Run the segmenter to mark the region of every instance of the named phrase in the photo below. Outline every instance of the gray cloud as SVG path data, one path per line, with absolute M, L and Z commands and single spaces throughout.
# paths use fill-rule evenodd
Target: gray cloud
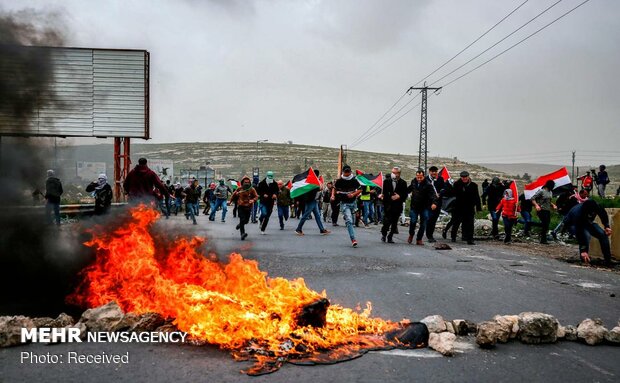
M 151 51 L 152 135 L 154 142 L 254 140 L 261 139 L 333 146 L 350 143 L 365 130 L 408 88 L 473 40 L 521 2 L 482 0 L 462 2 L 442 0 L 430 1 L 217 1 L 86 2 L 75 0 L 45 2 L 28 0 L 19 3 L 0 0 L 6 8 L 57 9 L 67 17 L 68 45 L 115 48 L 142 48 Z M 590 2 L 564 19 L 503 56 L 445 89 L 440 95 L 429 98 L 429 148 L 432 154 L 470 158 L 550 151 L 568 153 L 571 149 L 617 151 L 617 123 L 620 119 L 617 69 L 620 65 L 620 18 L 620 2 Z M 404 153 L 417 153 L 420 109 L 416 109 L 394 125 L 358 147 L 362 149 Z M 448 67 L 453 69 L 538 13 L 553 1 L 547 0 L 529 3 Z M 577 4 L 577 0 L 566 0 L 547 15 L 480 59 L 488 58 Z

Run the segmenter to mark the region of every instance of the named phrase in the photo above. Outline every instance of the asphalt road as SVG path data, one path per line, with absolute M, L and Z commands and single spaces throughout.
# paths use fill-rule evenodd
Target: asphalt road
M 208 237 L 208 245 L 222 257 L 234 251 L 259 262 L 261 269 L 273 276 L 289 278 L 303 277 L 310 288 L 320 291 L 326 290 L 331 302 L 351 307 L 373 301 L 373 315 L 393 320 L 407 318 L 418 320 L 428 315 L 439 314 L 448 319 L 467 319 L 478 322 L 490 319 L 497 314 L 517 314 L 524 311 L 540 311 L 554 315 L 562 324 L 577 324 L 585 318 L 600 317 L 608 328 L 614 327 L 620 319 L 620 274 L 599 269 L 586 268 L 534 254 L 525 254 L 516 247 L 486 241 L 472 247 L 461 243 L 451 244 L 453 250 L 439 251 L 429 246 L 406 245 L 407 228 L 401 227 L 395 244 L 381 243 L 378 226 L 357 230 L 360 247 L 352 249 L 345 228 L 326 226 L 334 232 L 327 236 L 320 236 L 314 220 L 305 224 L 303 237 L 295 236 L 294 229 L 297 219 L 291 220 L 284 231 L 279 230 L 276 217 L 272 220 L 265 236 L 259 235 L 257 224 L 249 226 L 249 239 L 241 241 L 234 227 L 238 221 L 229 215 L 227 223 L 208 222 L 205 216 L 198 217 L 199 225 L 193 226 L 181 216 L 157 223 Z M 429 349 L 417 350 L 374 352 L 352 361 L 326 366 L 305 367 L 286 365 L 274 374 L 258 377 L 248 377 L 238 372 L 248 364 L 233 361 L 229 354 L 214 347 L 152 344 L 92 344 L 28 345 L 0 350 L 0 382 L 74 381 L 227 382 L 237 381 L 318 382 L 377 382 L 439 381 L 446 382 L 587 381 L 620 382 L 620 347 L 587 345 L 571 342 L 534 346 L 513 342 L 488 350 L 478 349 L 472 337 L 459 338 L 457 355 L 449 359 Z M 65 354 L 71 351 L 86 353 L 129 353 L 129 364 L 42 364 L 20 363 L 22 352 Z

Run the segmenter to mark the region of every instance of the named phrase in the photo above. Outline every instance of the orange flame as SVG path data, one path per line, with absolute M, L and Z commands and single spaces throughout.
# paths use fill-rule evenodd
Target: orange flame
M 144 205 L 130 209 L 130 219 L 112 232 L 93 233 L 93 238 L 84 244 L 96 249 L 97 256 L 94 263 L 82 271 L 83 280 L 74 293 L 67 298 L 68 302 L 82 306 L 97 307 L 115 299 L 124 312 L 142 313 L 155 312 L 165 317 L 175 318 L 175 325 L 193 337 L 230 350 L 239 350 L 253 342 L 260 342 L 260 347 L 276 356 L 307 355 L 345 345 L 353 349 L 380 347 L 389 345 L 388 341 L 378 335 L 399 327 L 398 323 L 370 317 L 371 305 L 361 312 L 335 305 L 328 307 L 325 327 L 300 326 L 296 319 L 302 307 L 324 297 L 326 292 L 318 293 L 308 288 L 302 278 L 291 280 L 270 277 L 260 270 L 256 261 L 248 260 L 235 253 L 231 254 L 228 264 L 219 263 L 215 257 L 206 257 L 200 249 L 205 240 L 200 237 L 167 239 L 151 233 L 151 227 L 159 216 L 158 212 Z M 284 341 L 292 346 L 282 348 Z

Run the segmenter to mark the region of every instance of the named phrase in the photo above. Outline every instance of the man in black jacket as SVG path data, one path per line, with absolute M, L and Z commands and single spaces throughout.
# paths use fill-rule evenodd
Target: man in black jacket
M 566 224 L 575 234 L 578 241 L 581 260 L 586 264 L 590 264 L 589 249 L 590 236 L 593 236 L 599 240 L 605 263 L 606 266 L 613 266 L 611 259 L 611 253 L 609 237 L 612 233 L 607 212 L 595 201 L 590 199 L 573 207 L 566 216 Z M 594 222 L 597 215 L 600 218 L 603 228 Z
M 183 191 L 185 197 L 186 211 L 185 213 L 186 219 L 192 219 L 194 225 L 197 225 L 197 222 L 195 218 L 195 211 L 194 206 L 199 203 L 200 199 L 200 191 L 198 187 L 199 183 L 198 180 L 194 179 L 187 188 Z
M 46 212 L 46 217 L 49 223 L 53 223 L 51 215 L 53 209 L 54 218 L 57 226 L 60 227 L 60 207 L 61 195 L 63 194 L 63 190 L 61 182 L 55 175 L 54 171 L 50 169 L 47 171 L 46 190 L 45 194 L 46 204 L 45 210 Z
M 426 228 L 426 236 L 429 243 L 437 242 L 434 238 L 434 233 L 437 221 L 439 217 L 441 211 L 442 193 L 445 185 L 445 181 L 442 177 L 438 175 L 438 168 L 435 166 L 431 166 L 429 169 L 429 174 L 427 177 L 427 179 L 433 189 L 438 206 L 436 209 L 430 211 L 428 220 Z
M 411 244 L 415 233 L 415 227 L 419 217 L 419 229 L 416 238 L 416 245 L 424 245 L 422 238 L 426 229 L 426 225 L 431 211 L 437 210 L 437 198 L 434 190 L 432 186 L 425 177 L 424 171 L 420 169 L 416 173 L 416 178 L 412 180 L 408 190 L 411 194 L 410 213 L 410 219 L 408 243 Z
M 500 181 L 499 177 L 493 177 L 491 184 L 485 189 L 482 195 L 482 200 L 486 199 L 487 203 L 487 207 L 491 215 L 492 221 L 492 230 L 491 235 L 496 239 L 498 238 L 499 234 L 498 226 L 501 214 L 497 213 L 496 210 L 497 206 L 502 199 L 505 188 L 503 184 Z
M 91 183 L 86 187 L 85 191 L 93 194 L 95 198 L 95 215 L 101 215 L 106 214 L 109 210 L 111 206 L 111 202 L 113 197 L 113 192 L 111 186 L 107 182 L 107 175 L 104 173 L 98 175 L 98 180 Z
M 472 182 L 468 172 L 464 171 L 460 173 L 460 179 L 453 184 L 453 195 L 455 198 L 453 214 L 454 222 L 451 231 L 451 236 L 452 242 L 456 242 L 457 233 L 460 225 L 462 222 L 462 239 L 470 245 L 475 245 L 473 239 L 475 212 L 481 210 L 481 202 L 477 184 Z
M 274 180 L 274 175 L 272 171 L 268 171 L 266 174 L 266 178 L 259 183 L 256 190 L 260 200 L 260 207 L 261 211 L 259 220 L 261 225 L 260 231 L 263 236 L 264 234 L 274 207 L 274 203 L 276 202 L 279 191 L 278 184 Z
M 398 220 L 402 212 L 403 206 L 408 194 L 406 181 L 400 179 L 401 171 L 400 167 L 393 167 L 390 177 L 385 178 L 383 186 L 383 193 L 378 197 L 383 200 L 384 210 L 384 216 L 383 225 L 381 231 L 382 236 L 381 239 L 383 242 L 394 243 L 393 239 L 393 235 L 397 230 Z

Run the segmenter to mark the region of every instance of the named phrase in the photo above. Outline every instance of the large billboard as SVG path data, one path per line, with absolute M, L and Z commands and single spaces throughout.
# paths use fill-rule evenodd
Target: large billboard
M 26 121 L 17 117 L 24 112 L 8 106 L 0 109 L 0 135 L 25 136 L 121 137 L 140 138 L 149 139 L 149 53 L 144 50 L 123 50 L 76 48 L 33 47 L 14 47 L 11 55 L 2 59 L 3 64 L 0 68 L 0 76 L 16 77 L 32 71 L 34 78 L 43 66 L 49 72 L 49 76 L 45 76 L 42 91 L 37 91 L 36 102 Z M 16 81 L 13 86 L 25 89 L 16 92 L 29 92 L 28 83 Z

